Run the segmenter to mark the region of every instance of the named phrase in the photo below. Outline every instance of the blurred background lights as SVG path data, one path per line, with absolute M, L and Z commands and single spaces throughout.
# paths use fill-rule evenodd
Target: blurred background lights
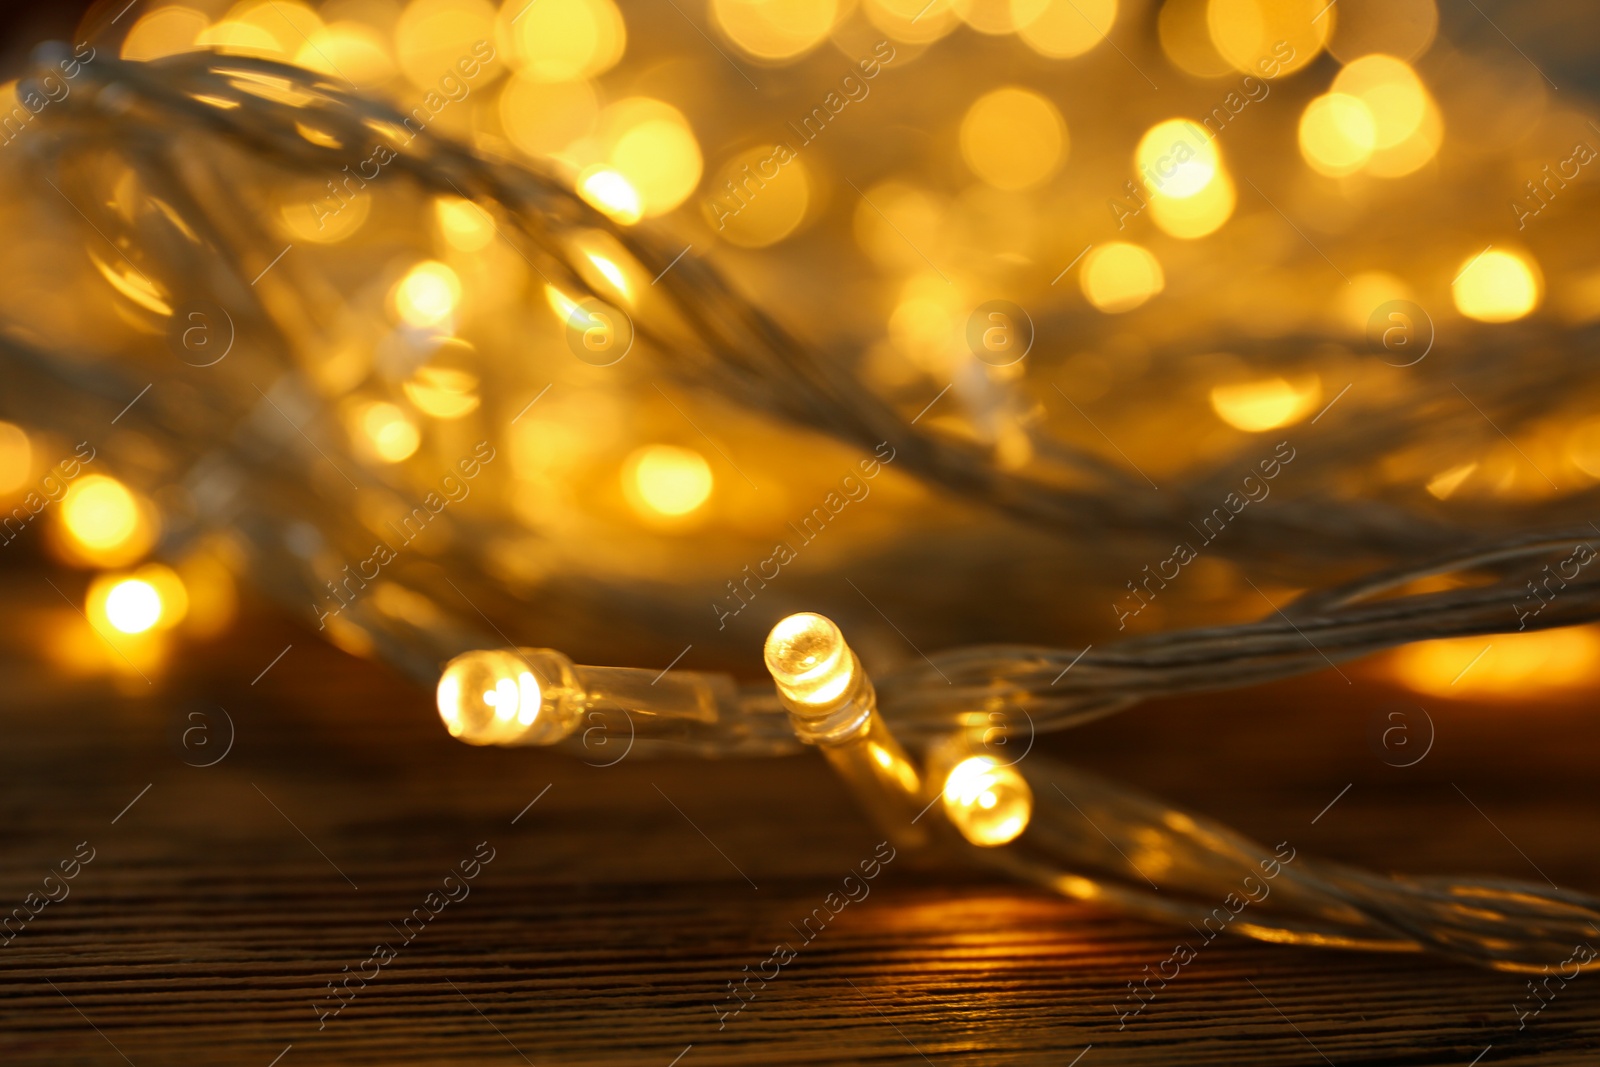
M 165 630 L 177 625 L 187 615 L 189 600 L 184 584 L 176 572 L 162 564 L 151 563 L 130 574 L 98 576 L 91 584 L 86 600 L 86 613 L 95 626 L 107 626 L 126 635 L 140 634 L 156 629 Z
M 507 80 L 498 97 L 498 117 L 505 135 L 514 146 L 530 156 L 536 157 L 558 153 L 591 133 L 600 113 L 599 97 L 592 83 L 582 80 L 548 82 L 528 77 L 519 72 Z
M 1055 106 L 1042 95 L 1017 87 L 1000 87 L 978 98 L 968 109 L 961 123 L 959 140 L 962 156 L 973 173 L 991 186 L 1010 191 L 1026 189 L 1042 183 L 1058 169 L 1067 151 L 1067 128 Z
M 991 35 L 999 35 L 1015 33 L 1036 21 L 1049 6 L 1049 0 L 949 0 L 949 6 L 962 21 L 980 33 Z
M 622 469 L 625 494 L 637 510 L 646 517 L 676 517 L 688 515 L 701 507 L 710 496 L 713 488 L 713 474 L 703 455 L 690 449 L 671 445 L 656 444 L 642 447 L 629 456 Z
M 1189 119 L 1170 119 L 1152 126 L 1141 139 L 1135 151 L 1135 166 L 1149 192 L 1166 198 L 1183 199 L 1198 195 L 1217 179 L 1221 164 L 1213 139 L 1205 128 Z
M 441 233 L 447 243 L 458 250 L 470 252 L 481 250 L 493 241 L 495 236 L 495 224 L 487 212 L 471 201 L 457 197 L 439 197 L 434 203 L 437 222 Z
M 625 225 L 636 223 L 643 217 L 643 206 L 639 194 L 625 176 L 613 168 L 595 164 L 585 169 L 578 178 L 576 188 L 583 199 L 616 221 Z
M 754 57 L 775 61 L 784 61 L 796 58 L 820 44 L 833 28 L 839 14 L 838 0 L 711 0 L 710 10 L 717 26 L 738 48 Z
M 454 270 L 442 262 L 430 260 L 416 264 L 398 283 L 394 292 L 395 309 L 402 321 L 411 326 L 419 328 L 429 328 L 445 323 L 454 313 L 461 296 L 461 284 Z
M 1435 697 L 1459 699 L 1479 698 L 1525 700 L 1530 696 L 1591 684 L 1600 663 L 1600 636 L 1593 627 L 1585 626 L 1519 633 L 1515 632 L 1420 642 L 1399 648 L 1388 657 L 1392 675 L 1406 688 Z
M 1326 47 L 1335 58 L 1347 63 L 1359 57 L 1380 51 L 1408 60 L 1414 60 L 1429 48 L 1437 31 L 1439 16 L 1435 0 L 1341 0 L 1338 4 L 1338 22 Z
M 1096 247 L 1086 256 L 1082 265 L 1080 279 L 1082 290 L 1092 305 L 1102 312 L 1113 314 L 1129 311 L 1139 306 L 1161 291 L 1165 284 L 1162 268 L 1154 255 L 1139 245 L 1121 242 L 1112 242 Z
M 32 462 L 32 448 L 28 436 L 21 428 L 9 422 L 0 421 L 0 495 L 9 495 L 23 488 L 31 480 Z
M 680 205 L 699 185 L 703 164 L 698 142 L 683 115 L 677 108 L 652 98 L 632 97 L 607 107 L 599 120 L 610 142 L 608 161 L 612 169 L 622 176 L 637 196 L 642 217 L 662 215 Z
M 395 24 L 393 33 L 396 59 L 401 72 L 418 89 L 435 92 L 439 91 L 441 78 L 450 77 L 469 86 L 475 91 L 489 79 L 481 69 L 475 78 L 465 79 L 456 64 L 467 60 L 469 68 L 482 59 L 474 50 L 480 41 L 492 44 L 496 41 L 494 7 L 486 0 L 410 0 Z M 541 4 L 554 4 L 559 0 L 541 0 Z
M 1117 0 L 1048 0 L 1032 17 L 1020 23 L 1017 33 L 1026 44 L 1041 55 L 1056 59 L 1072 58 L 1091 50 L 1107 38 L 1115 22 L 1118 9 Z M 1022 5 L 1023 0 L 1013 0 L 1013 7 Z
M 124 59 L 146 61 L 197 49 L 199 38 L 209 25 L 210 20 L 204 13 L 184 6 L 173 5 L 157 8 L 139 17 L 122 45 L 121 54 Z
M 1476 257 L 1464 261 L 1452 286 L 1454 305 L 1463 315 L 1483 322 L 1498 323 L 1513 321 L 1526 315 L 1536 308 L 1542 295 L 1542 281 L 1538 268 L 1531 258 L 1515 252 L 1491 248 Z
M 383 463 L 398 463 L 408 458 L 417 451 L 421 440 L 419 430 L 402 409 L 391 403 L 379 401 L 361 405 L 358 410 L 357 422 L 360 432 L 358 440 L 366 446 L 363 450 Z
M 1297 422 L 1313 412 L 1322 396 L 1320 377 L 1312 376 L 1292 382 L 1280 377 L 1216 386 L 1210 392 L 1211 404 L 1218 417 L 1235 428 L 1249 432 L 1261 432 Z
M 780 164 L 775 160 L 772 145 L 763 145 L 744 150 L 728 160 L 709 185 L 701 210 L 707 223 L 718 237 L 734 245 L 747 248 L 762 248 L 783 240 L 795 232 L 806 218 L 811 202 L 811 178 L 804 160 L 795 156 Z
M 119 481 L 106 475 L 90 474 L 81 476 L 70 485 L 60 504 L 61 525 L 69 554 L 78 560 L 101 565 L 114 566 L 130 562 L 148 551 L 155 539 L 153 512 Z
M 1299 126 L 1299 144 L 1303 156 L 1312 169 L 1334 178 L 1359 171 L 1371 158 L 1376 138 L 1376 125 L 1371 110 L 1359 97 L 1333 91 L 1310 100 L 1302 115 Z
M 1218 53 L 1238 71 L 1256 76 L 1279 77 L 1300 69 L 1315 59 L 1327 42 L 1337 18 L 1337 5 L 1326 0 L 1208 0 L 1206 22 L 1212 43 Z
M 512 45 L 510 61 L 524 77 L 537 81 L 558 82 L 597 76 L 616 64 L 626 49 L 626 30 L 623 18 L 613 0 L 537 0 L 536 4 L 521 0 L 506 5 L 502 12 Z

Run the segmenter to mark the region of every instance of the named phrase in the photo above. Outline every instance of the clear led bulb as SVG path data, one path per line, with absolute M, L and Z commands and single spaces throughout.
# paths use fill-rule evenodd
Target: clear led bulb
M 685 671 L 666 671 L 577 665 L 560 652 L 547 648 L 472 650 L 453 658 L 442 671 L 436 692 L 439 715 L 452 736 L 473 745 L 552 745 L 571 735 L 594 714 L 627 716 L 630 736 L 661 736 L 671 730 L 666 724 L 716 723 L 722 710 L 735 708 L 738 696 L 728 676 Z
M 956 763 L 945 774 L 940 798 L 945 816 L 967 841 L 977 846 L 992 847 L 1009 843 L 1024 831 L 1031 819 L 1033 804 L 1032 790 L 1025 779 L 1013 766 L 1005 765 L 987 755 L 972 755 Z
M 836 624 L 822 615 L 808 612 L 787 616 L 772 629 L 764 646 L 764 659 L 797 737 L 819 747 L 871 816 L 898 846 L 916 847 L 927 843 L 927 827 L 918 823 L 922 786 L 919 772 L 877 712 L 875 689 Z

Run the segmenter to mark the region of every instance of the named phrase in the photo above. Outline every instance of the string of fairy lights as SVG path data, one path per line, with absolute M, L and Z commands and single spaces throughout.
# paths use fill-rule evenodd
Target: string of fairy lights
M 1418 204 L 1467 216 L 1499 182 L 1581 135 L 1519 64 L 1445 49 L 1433 1 L 1168 0 L 1157 9 L 1105 0 L 714 1 L 697 11 L 623 12 L 610 0 L 192 3 L 146 6 L 74 49 L 48 45 L 6 95 L 0 206 L 24 270 L 0 295 L 8 389 L 0 432 L 0 491 L 13 505 L 4 530 L 91 574 L 80 617 L 41 632 L 41 651 L 60 668 L 153 685 L 177 646 L 227 631 L 244 574 L 332 642 L 433 684 L 448 732 L 473 744 L 578 746 L 592 723 L 637 737 L 639 755 L 755 756 L 818 747 L 883 831 L 906 848 L 942 848 L 1067 895 L 1164 921 L 1202 921 L 1209 893 L 1274 853 L 1219 826 L 1036 756 L 1010 764 L 994 742 L 1073 725 L 1150 698 L 1284 677 L 1392 649 L 1380 673 L 1416 691 L 1505 697 L 1592 683 L 1600 664 L 1585 518 L 1600 475 L 1600 427 L 1569 356 L 1600 314 L 1596 285 L 1543 214 L 1593 210 L 1554 179 L 1513 192 L 1523 206 L 1456 234 Z M 1538 968 L 1597 914 L 1588 896 L 1505 881 L 1388 879 L 1304 858 L 1284 865 L 1285 894 L 1235 929 L 1266 940 L 1443 953 L 1508 970 Z M 861 657 L 809 602 L 818 581 L 867 560 L 906 612 L 972 605 L 972 588 L 928 560 L 1010 561 L 986 592 L 1044 633 L 1116 631 L 1116 641 L 963 645 L 899 665 L 868 633 Z M 708 671 L 583 665 L 505 633 L 616 657 L 681 632 L 743 664 L 756 620 L 780 619 L 765 644 L 771 686 Z M 1127 854 L 1159 855 L 1182 899 L 1156 899 L 1056 799 L 1063 782 Z M 1455 337 L 1448 383 L 1421 360 L 1444 331 Z M 1174 552 L 1171 532 L 1199 521 L 1203 551 Z M 1460 113 L 1481 116 L 1470 153 L 1450 135 Z M 1099 596 L 1090 625 L 1054 589 Z M 1064 559 L 1091 542 L 1119 567 Z

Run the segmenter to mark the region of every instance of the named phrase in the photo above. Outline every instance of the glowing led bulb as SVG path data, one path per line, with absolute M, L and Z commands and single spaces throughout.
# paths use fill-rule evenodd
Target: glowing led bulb
M 947 772 L 941 795 L 943 810 L 950 821 L 967 841 L 975 845 L 991 847 L 1005 844 L 1013 840 L 1025 830 L 1031 818 L 1034 797 L 1028 783 L 1014 767 L 1000 764 L 990 756 L 976 755 L 962 760 Z
M 581 724 L 602 725 L 591 717 L 613 715 L 626 721 L 625 736 L 648 736 L 658 723 L 716 722 L 722 709 L 737 706 L 736 689 L 726 676 L 687 672 L 575 665 L 565 654 L 549 649 L 523 648 L 468 651 L 452 659 L 443 670 L 436 689 L 438 713 L 452 736 L 475 745 L 551 745 L 571 736 Z
M 798 739 L 818 746 L 880 828 L 898 844 L 914 848 L 927 842 L 926 824 L 917 825 L 922 791 L 920 774 L 877 712 L 875 690 L 837 626 L 824 616 L 810 612 L 787 616 L 771 630 L 764 646 L 764 659 Z

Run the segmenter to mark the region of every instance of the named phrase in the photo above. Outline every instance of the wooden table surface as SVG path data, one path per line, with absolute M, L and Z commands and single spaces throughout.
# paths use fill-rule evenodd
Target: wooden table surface
M 819 758 L 717 763 L 628 759 L 604 769 L 538 750 L 478 750 L 452 742 L 437 724 L 429 695 L 382 667 L 349 658 L 271 613 L 254 610 L 226 637 L 188 652 L 159 684 L 132 690 L 42 667 L 37 642 L 69 609 L 30 571 L 4 579 L 1 910 L 21 906 L 60 862 L 92 848 L 94 859 L 0 953 L 0 1061 L 9 1064 L 279 1064 L 811 1064 L 1458 1064 L 1593 1063 L 1600 1059 L 1600 974 L 1576 979 L 1519 1032 L 1524 979 L 1429 959 L 1275 947 L 1227 937 L 1214 943 L 1123 1030 L 1113 1007 L 1143 966 L 1166 958 L 1177 935 L 984 875 L 926 866 L 903 854 L 735 1016 L 726 984 L 756 970 L 877 842 Z M 1355 667 L 1353 688 L 1336 676 L 1150 706 L 1043 742 L 1053 753 L 1219 818 L 1260 839 L 1388 871 L 1494 873 L 1600 891 L 1595 763 L 1600 741 L 1591 701 L 1491 706 L 1430 702 L 1439 736 L 1427 759 L 1405 770 L 1383 764 L 1367 742 L 1372 709 L 1393 694 Z M 491 853 L 461 898 L 406 943 L 395 929 L 463 861 Z M 183 730 L 205 722 L 223 740 L 219 706 L 232 718 L 235 744 L 213 767 Z M 374 973 L 335 1016 L 329 983 L 351 972 Z M 378 942 L 399 946 L 381 968 L 371 960 Z M 254 686 L 251 681 L 284 645 L 293 646 Z

